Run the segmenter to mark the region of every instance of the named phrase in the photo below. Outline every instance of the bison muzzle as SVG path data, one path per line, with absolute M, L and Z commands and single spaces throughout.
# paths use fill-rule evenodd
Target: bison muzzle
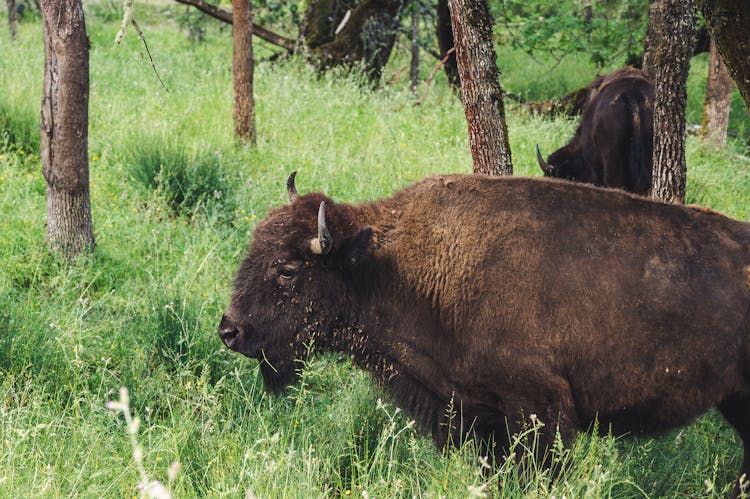
M 272 211 L 255 229 L 252 243 L 235 279 L 232 299 L 218 329 L 225 346 L 258 360 L 266 388 L 277 392 L 295 380 L 297 371 L 311 351 L 345 352 L 379 381 L 440 447 L 466 429 L 452 427 L 447 410 L 455 406 L 479 442 L 496 442 L 495 457 L 508 451 L 508 437 L 526 427 L 532 414 L 542 422 L 541 447 L 551 445 L 558 430 L 565 441 L 598 420 L 601 428 L 620 434 L 663 431 L 687 423 L 715 405 L 740 435 L 745 449 L 741 473 L 750 476 L 750 225 L 707 210 L 666 204 L 619 191 L 556 180 L 450 175 L 430 177 L 381 200 L 356 205 L 337 203 L 320 193 L 298 194 L 291 177 L 288 187 L 291 203 Z

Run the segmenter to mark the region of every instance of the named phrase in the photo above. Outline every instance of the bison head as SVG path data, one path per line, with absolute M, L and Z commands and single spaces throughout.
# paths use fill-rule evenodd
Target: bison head
M 585 182 L 593 182 L 582 163 L 582 160 L 580 155 L 573 145 L 569 145 L 557 150 L 548 157 L 548 161 L 545 162 L 537 144 L 536 149 L 537 161 L 545 176 Z
M 294 172 L 287 183 L 291 203 L 273 211 L 255 229 L 252 243 L 234 281 L 234 290 L 230 304 L 219 325 L 219 335 L 226 346 L 249 357 L 258 359 L 266 388 L 277 392 L 295 380 L 297 366 L 304 361 L 313 345 L 328 345 L 333 330 L 351 321 L 352 311 L 356 310 L 353 284 L 361 274 L 361 265 L 368 253 L 372 238 L 372 229 L 359 225 L 350 206 L 336 203 L 321 194 L 299 195 L 294 186 Z

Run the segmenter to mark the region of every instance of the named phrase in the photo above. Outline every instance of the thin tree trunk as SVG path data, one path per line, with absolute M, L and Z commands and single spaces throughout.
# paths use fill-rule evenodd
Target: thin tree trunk
M 746 0 L 697 0 L 708 25 L 712 38 L 716 43 L 718 50 L 727 66 L 732 77 L 744 101 L 746 108 L 750 112 L 750 3 Z
M 233 69 L 234 109 L 233 116 L 235 127 L 235 137 L 239 142 L 255 144 L 256 135 L 254 115 L 253 79 L 254 67 L 252 37 L 252 14 L 250 0 L 232 0 L 233 12 Z
M 467 120 L 474 172 L 495 175 L 512 175 L 512 162 L 504 111 L 503 92 L 499 84 L 499 73 L 496 63 L 496 56 L 492 41 L 492 31 L 493 21 L 486 0 L 450 0 L 450 8 L 453 34 L 455 40 L 458 68 L 461 81 L 461 94 Z
M 654 80 L 655 84 L 653 172 L 652 196 L 668 202 L 684 202 L 686 178 L 685 143 L 685 113 L 687 98 L 686 83 L 692 49 L 692 39 L 694 30 L 695 8 L 693 0 L 651 0 L 650 8 L 649 31 L 653 31 Z
M 414 92 L 418 86 L 419 66 L 419 5 L 414 5 L 414 6 L 411 18 L 411 50 L 410 73 L 410 80 L 411 88 Z
M 16 6 L 15 0 L 7 0 L 8 19 L 10 40 L 14 40 L 16 36 L 18 27 L 18 22 L 19 18 Z
M 89 43 L 86 34 L 83 8 L 80 0 L 43 0 L 42 6 L 45 55 L 44 79 L 41 109 L 41 158 L 47 193 L 47 222 L 46 239 L 50 250 L 70 259 L 80 254 L 92 251 L 94 247 L 93 229 L 90 204 L 88 157 Z
M 650 0 L 650 7 L 649 20 L 644 39 L 644 50 L 642 60 L 642 69 L 649 79 L 654 80 L 656 70 L 655 53 L 656 44 L 658 43 L 658 33 L 654 31 L 656 27 L 655 22 L 654 14 L 655 4 L 654 0 Z
M 709 56 L 709 66 L 706 87 L 701 134 L 707 140 L 719 145 L 726 144 L 727 132 L 733 87 L 733 82 L 728 69 L 724 63 L 712 38 L 710 43 Z

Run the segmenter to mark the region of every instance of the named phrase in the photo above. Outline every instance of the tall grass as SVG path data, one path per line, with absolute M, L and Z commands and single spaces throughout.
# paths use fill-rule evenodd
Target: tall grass
M 194 214 L 201 206 L 210 208 L 226 203 L 230 193 L 228 180 L 223 172 L 221 152 L 203 148 L 190 154 L 183 146 L 167 137 L 140 136 L 136 139 L 132 139 L 125 147 L 126 152 L 124 160 L 130 175 L 130 179 L 155 192 L 171 209 L 175 214 L 189 215 Z
M 21 155 L 33 153 L 39 151 L 40 140 L 39 119 L 27 108 L 22 107 L 10 102 L 3 102 L 0 106 L 0 141 L 3 150 L 9 151 L 13 151 Z
M 229 285 L 257 222 L 273 207 L 286 201 L 285 178 L 296 169 L 300 191 L 322 190 L 343 202 L 379 198 L 431 172 L 470 172 L 464 110 L 439 76 L 420 107 L 404 83 L 373 91 L 337 74 L 317 75 L 301 61 L 261 62 L 256 69 L 258 145 L 254 148 L 235 147 L 231 127 L 231 42 L 229 34 L 212 27 L 204 44 L 191 44 L 179 34 L 160 10 L 143 7 L 144 25 L 155 62 L 169 90 L 161 89 L 134 36 L 113 47 L 118 23 L 106 4 L 89 11 L 88 27 L 91 40 L 90 156 L 93 214 L 98 247 L 92 258 L 70 265 L 55 260 L 44 250 L 44 187 L 35 140 L 42 67 L 41 27 L 23 22 L 16 43 L 0 37 L 0 119 L 6 138 L 0 152 L 0 497 L 33 496 L 133 497 L 146 476 L 169 486 L 176 497 L 221 496 L 294 497 L 329 496 L 390 497 L 396 496 L 625 497 L 722 496 L 740 464 L 740 444 L 714 412 L 691 426 L 657 439 L 626 439 L 581 435 L 571 448 L 558 450 L 565 467 L 556 482 L 529 462 L 522 477 L 511 460 L 487 470 L 469 444 L 442 455 L 350 360 L 333 355 L 315 357 L 305 368 L 300 384 L 279 398 L 265 394 L 254 362 L 229 353 L 214 333 L 229 296 Z M 688 140 L 689 198 L 741 218 L 750 220 L 750 166 L 745 145 L 733 139 L 725 150 L 706 149 L 693 137 Z M 539 175 L 533 155 L 537 143 L 548 153 L 566 142 L 575 128 L 574 120 L 546 120 L 511 111 L 509 125 L 516 175 Z M 501 54 L 500 66 L 511 90 L 539 96 L 585 83 L 584 64 L 574 59 L 546 82 L 516 53 Z M 124 386 L 129 389 L 129 411 L 140 420 L 136 442 L 143 449 L 140 464 L 133 457 L 133 444 L 121 414 L 106 408 Z M 700 76 L 693 76 L 691 96 L 701 93 Z M 180 472 L 170 481 L 172 462 L 180 463 Z M 259 43 L 261 60 L 272 50 Z

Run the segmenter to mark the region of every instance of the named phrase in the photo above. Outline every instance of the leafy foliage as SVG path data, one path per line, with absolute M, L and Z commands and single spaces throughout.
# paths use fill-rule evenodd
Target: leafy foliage
M 213 21 L 204 14 L 191 6 L 175 6 L 172 16 L 173 15 L 180 29 L 186 32 L 186 38 L 191 41 L 199 43 L 205 41 L 207 29 L 207 24 Z
M 592 62 L 600 68 L 617 60 L 631 59 L 642 52 L 642 40 L 645 32 L 649 2 L 642 0 L 627 2 L 596 0 L 582 2 L 571 0 L 552 2 L 541 0 L 501 0 L 496 7 L 497 30 L 500 43 L 506 43 L 531 55 L 541 52 L 550 54 L 559 60 L 572 54 L 581 53 L 588 54 Z
M 261 0 L 252 0 L 253 15 L 256 21 L 261 24 L 277 24 L 281 22 L 290 22 L 294 25 L 298 24 L 300 20 L 301 11 L 310 3 L 302 0 L 273 0 L 269 1 Z

